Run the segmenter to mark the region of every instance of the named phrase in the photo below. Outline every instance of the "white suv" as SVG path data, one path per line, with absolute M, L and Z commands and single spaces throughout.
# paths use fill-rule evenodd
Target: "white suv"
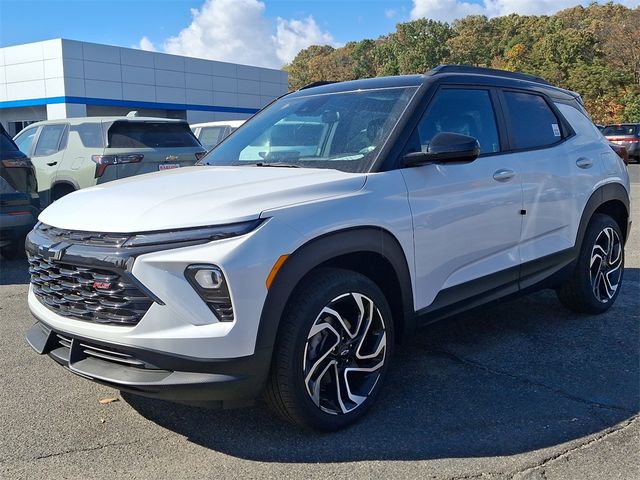
M 600 313 L 612 306 L 619 292 L 624 268 L 624 245 L 629 229 L 629 181 L 626 167 L 589 119 L 577 94 L 559 89 L 535 77 L 487 69 L 442 66 L 424 75 L 372 79 L 310 87 L 285 96 L 252 118 L 204 159 L 206 165 L 148 174 L 73 193 L 45 209 L 27 240 L 31 277 L 29 305 L 37 321 L 26 337 L 33 348 L 83 377 L 130 392 L 187 403 L 226 406 L 247 403 L 263 394 L 280 416 L 309 428 L 333 431 L 361 417 L 379 393 L 395 347 L 418 326 L 501 297 L 540 288 L 555 288 L 563 305 L 580 312 Z M 302 128 L 291 141 L 278 137 L 278 151 L 255 151 L 256 139 L 285 131 L 279 125 L 306 125 L 323 124 L 321 136 Z

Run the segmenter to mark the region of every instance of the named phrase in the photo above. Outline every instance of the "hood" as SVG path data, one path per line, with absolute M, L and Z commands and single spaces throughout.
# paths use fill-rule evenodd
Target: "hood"
M 39 220 L 46 224 L 65 229 L 101 232 L 126 233 L 183 228 L 231 223 L 258 218 L 262 211 L 352 193 L 362 189 L 367 175 L 320 169 L 263 167 L 220 167 L 206 166 L 181 168 L 124 179 L 75 192 L 53 203 L 41 213 Z

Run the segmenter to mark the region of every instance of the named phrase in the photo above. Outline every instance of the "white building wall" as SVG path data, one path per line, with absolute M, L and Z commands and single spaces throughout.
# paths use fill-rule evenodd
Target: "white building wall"
M 139 50 L 63 39 L 57 39 L 43 42 L 0 48 L 0 110 L 47 105 L 46 112 L 50 118 L 65 116 L 82 116 L 87 114 L 83 104 L 119 107 L 142 108 L 164 110 L 182 110 L 190 122 L 245 118 L 288 90 L 288 76 L 283 71 Z M 0 113 L 2 119 L 7 116 Z

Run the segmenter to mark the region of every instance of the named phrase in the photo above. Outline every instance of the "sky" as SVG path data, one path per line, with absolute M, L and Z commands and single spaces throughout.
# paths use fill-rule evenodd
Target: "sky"
M 0 0 L 0 47 L 55 38 L 63 38 L 128 47 L 277 68 L 291 61 L 300 50 L 314 44 L 342 45 L 349 41 L 378 37 L 393 31 L 397 23 L 423 17 L 446 21 L 472 14 L 480 14 L 492 17 L 513 13 L 523 14 L 552 14 L 559 10 L 580 4 L 587 5 L 590 0 Z M 619 0 L 615 2 L 634 8 L 640 6 L 640 0 Z

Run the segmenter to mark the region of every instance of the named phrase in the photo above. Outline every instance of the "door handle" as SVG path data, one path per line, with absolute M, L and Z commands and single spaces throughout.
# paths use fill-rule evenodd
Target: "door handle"
M 503 182 L 507 181 L 511 179 L 515 176 L 515 172 L 513 170 L 507 169 L 498 169 L 493 175 L 493 177 L 496 181 Z
M 58 162 L 56 161 L 52 161 L 54 162 L 48 162 L 47 165 L 49 166 L 53 166 L 57 165 Z
M 584 157 L 580 157 L 576 162 L 576 164 L 579 168 L 586 169 L 590 168 L 593 166 L 593 162 L 591 159 Z

